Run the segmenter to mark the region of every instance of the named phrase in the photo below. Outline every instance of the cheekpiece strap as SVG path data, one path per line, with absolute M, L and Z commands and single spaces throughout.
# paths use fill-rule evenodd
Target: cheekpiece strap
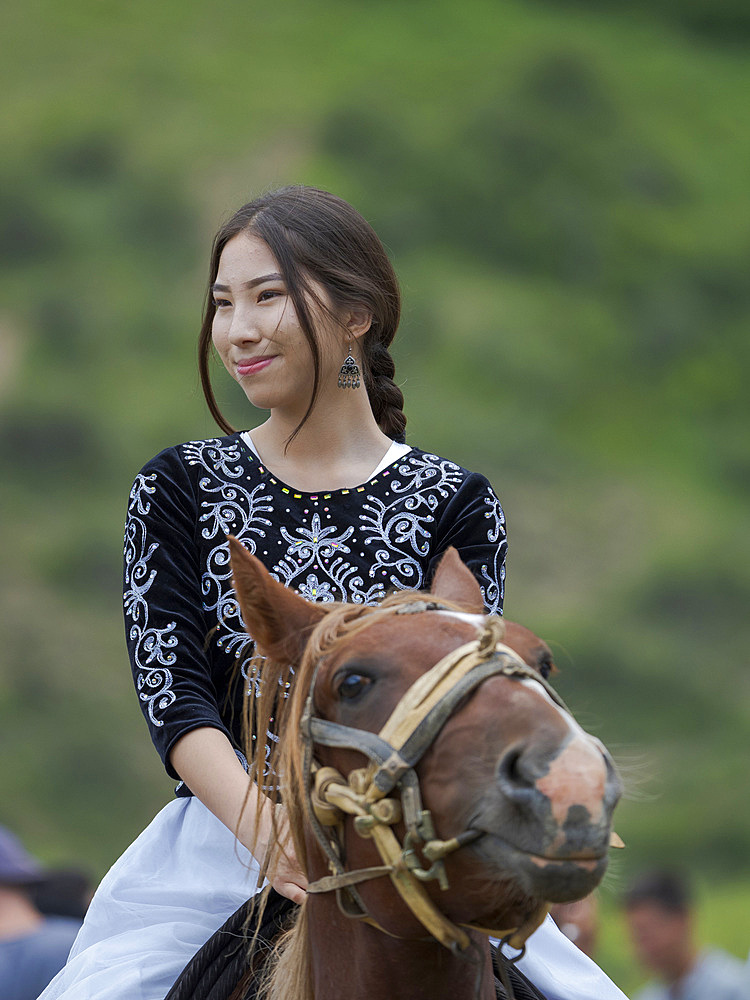
M 349 748 L 359 750 L 366 754 L 375 764 L 382 765 L 391 758 L 394 753 L 394 748 L 377 734 L 370 731 L 362 730 L 315 718 L 310 718 L 308 722 L 308 732 L 314 742 L 325 746 L 337 748 Z

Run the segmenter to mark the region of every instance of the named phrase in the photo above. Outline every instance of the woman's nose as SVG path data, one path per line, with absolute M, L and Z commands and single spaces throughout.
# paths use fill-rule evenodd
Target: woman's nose
M 229 340 L 235 345 L 257 342 L 262 338 L 257 325 L 246 311 L 241 309 L 234 309 L 228 333 Z

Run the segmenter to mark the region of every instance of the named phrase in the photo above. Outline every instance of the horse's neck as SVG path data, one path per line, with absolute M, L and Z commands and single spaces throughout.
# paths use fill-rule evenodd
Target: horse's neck
M 477 948 L 470 949 L 470 954 L 456 958 L 446 948 L 434 941 L 417 941 L 394 938 L 361 921 L 344 917 L 332 896 L 308 898 L 310 939 L 315 1000 L 436 1000 L 495 1000 L 494 978 L 486 938 L 477 937 Z

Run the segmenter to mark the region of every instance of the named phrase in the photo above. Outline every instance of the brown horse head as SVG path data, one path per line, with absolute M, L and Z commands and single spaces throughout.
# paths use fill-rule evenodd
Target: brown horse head
M 307 707 L 314 718 L 354 731 L 389 734 L 389 718 L 414 683 L 457 650 L 492 632 L 491 658 L 504 648 L 510 667 L 489 675 L 458 700 L 413 768 L 438 843 L 466 842 L 445 856 L 443 880 L 425 880 L 423 889 L 436 908 L 453 924 L 508 930 L 537 919 L 544 902 L 580 899 L 597 885 L 606 869 L 612 811 L 620 795 L 620 784 L 605 748 L 578 726 L 545 681 L 553 666 L 550 649 L 530 631 L 514 623 L 488 625 L 478 584 L 453 549 L 448 551 L 438 567 L 429 595 L 397 595 L 376 608 L 310 604 L 275 581 L 239 542 L 231 538 L 235 587 L 247 627 L 265 657 L 262 691 L 256 706 L 256 727 L 274 715 L 280 736 L 279 753 L 271 762 L 272 771 L 282 776 L 282 798 L 289 812 L 298 856 L 305 861 L 311 881 L 328 876 L 331 865 L 311 833 L 305 770 L 298 731 Z M 391 934 L 419 943 L 426 931 L 384 877 L 362 882 L 356 890 L 370 917 Z M 384 865 L 374 840 L 357 832 L 352 816 L 341 814 L 337 836 L 346 869 L 355 870 Z M 313 747 L 317 763 L 346 777 L 356 771 L 371 775 L 375 765 L 359 748 L 323 744 Z M 315 896 L 307 907 L 325 914 L 326 934 L 349 932 L 330 897 Z M 289 664 L 294 664 L 295 679 L 290 699 L 279 699 L 275 681 L 284 681 Z M 421 842 L 415 852 L 423 875 L 431 866 Z M 398 816 L 392 830 L 400 844 L 408 834 Z M 255 775 L 259 783 L 266 762 L 256 758 Z M 387 946 L 372 939 L 370 950 Z M 495 643 L 504 628 L 501 648 Z M 315 945 L 326 950 L 322 937 Z

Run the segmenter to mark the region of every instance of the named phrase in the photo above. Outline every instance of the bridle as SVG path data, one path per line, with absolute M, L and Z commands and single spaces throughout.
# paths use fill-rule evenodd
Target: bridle
M 437 839 L 430 811 L 423 808 L 416 766 L 463 699 L 492 675 L 535 680 L 559 707 L 568 710 L 551 686 L 502 641 L 506 625 L 499 617 L 488 617 L 479 636 L 445 656 L 409 687 L 378 734 L 316 718 L 313 714 L 313 695 L 318 666 L 313 677 L 301 722 L 304 750 L 303 765 L 307 783 L 308 819 L 328 862 L 331 874 L 307 886 L 310 893 L 334 892 L 343 913 L 373 923 L 356 885 L 387 874 L 407 906 L 432 936 L 454 952 L 464 951 L 471 944 L 467 931 L 451 922 L 430 900 L 423 883 L 435 879 L 443 890 L 449 887 L 444 861 L 445 856 L 481 838 L 485 831 L 469 828 L 447 841 Z M 384 864 L 347 872 L 342 858 L 344 813 L 354 817 L 354 829 L 362 838 L 373 839 Z M 370 758 L 368 767 L 355 769 L 346 778 L 332 767 L 320 767 L 313 757 L 313 744 L 357 750 Z M 502 930 L 475 928 L 499 938 L 523 952 L 524 942 L 543 920 L 547 911 L 544 905 L 521 926 Z M 413 601 L 400 606 L 392 613 L 405 614 L 451 609 L 431 601 Z M 407 832 L 401 844 L 392 827 L 403 820 Z M 430 865 L 425 868 L 417 849 Z

